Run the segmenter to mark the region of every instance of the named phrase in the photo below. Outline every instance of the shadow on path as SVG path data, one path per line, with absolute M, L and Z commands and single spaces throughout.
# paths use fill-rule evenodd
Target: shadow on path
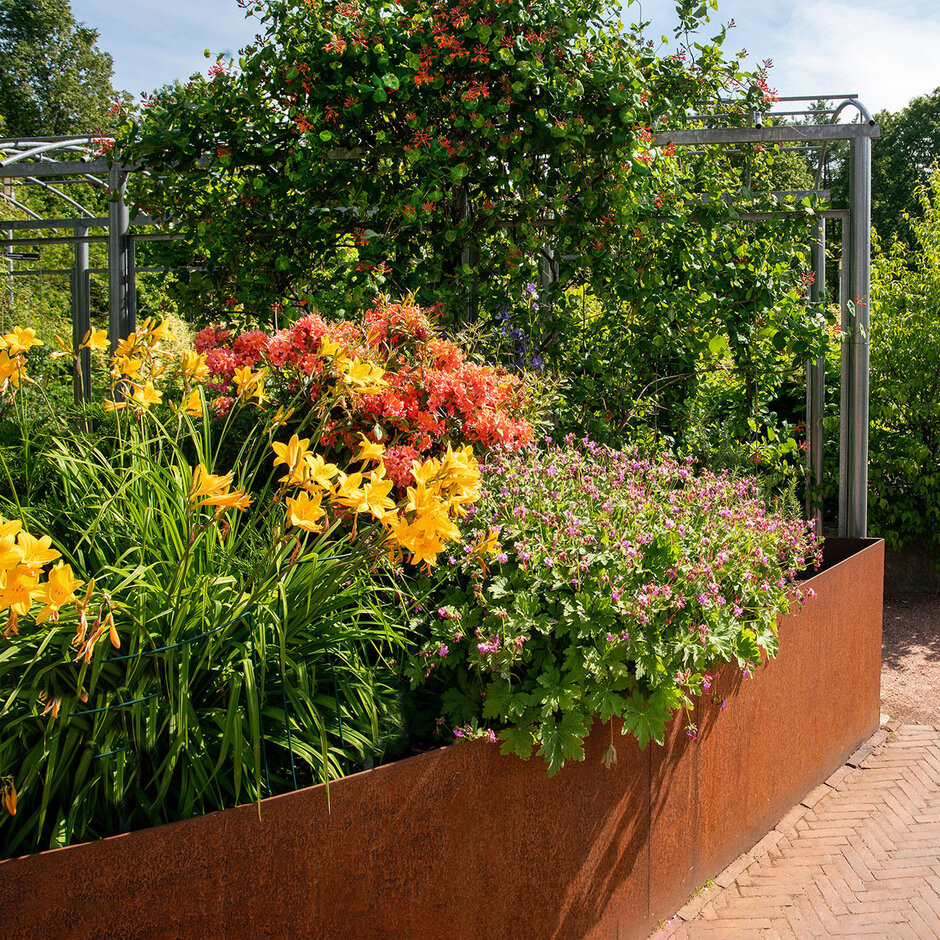
M 898 594 L 886 597 L 884 605 L 882 683 L 882 707 L 891 717 L 901 721 L 932 724 L 940 721 L 940 594 Z

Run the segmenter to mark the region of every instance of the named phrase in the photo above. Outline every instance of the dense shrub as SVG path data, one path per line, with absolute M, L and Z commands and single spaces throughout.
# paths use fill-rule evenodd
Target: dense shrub
M 677 126 L 689 110 L 721 107 L 729 124 L 742 123 L 771 98 L 764 73 L 746 73 L 738 57 L 723 54 L 724 28 L 707 27 L 709 4 L 679 0 L 676 44 L 663 55 L 641 30 L 622 27 L 620 6 L 603 0 L 456 0 L 296 3 L 283 0 L 253 0 L 242 5 L 260 21 L 258 39 L 234 62 L 218 61 L 208 77 L 159 92 L 118 137 L 117 159 L 151 170 L 132 179 L 138 204 L 175 226 L 193 254 L 206 260 L 198 294 L 221 310 L 243 308 L 262 319 L 304 298 L 347 316 L 380 289 L 414 292 L 421 304 L 441 304 L 448 323 L 520 303 L 525 285 L 551 269 L 551 291 L 582 285 L 628 302 L 655 283 L 652 269 L 639 278 L 634 248 L 671 198 L 656 164 L 668 162 L 650 146 L 651 128 Z
M 385 446 L 385 463 L 390 477 L 399 487 L 412 483 L 411 462 L 426 455 L 443 453 L 447 445 L 470 444 L 480 450 L 497 444 L 515 449 L 532 440 L 532 407 L 520 377 L 469 360 L 459 345 L 437 335 L 426 312 L 412 303 L 392 304 L 381 300 L 366 312 L 361 325 L 350 321 L 331 323 L 312 313 L 272 335 L 256 330 L 236 335 L 216 327 L 208 327 L 195 336 L 196 350 L 203 354 L 210 373 L 211 408 L 216 415 L 224 415 L 237 397 L 233 379 L 237 369 L 266 369 L 266 390 L 275 407 L 294 403 L 297 416 L 323 407 L 322 388 L 330 380 L 331 357 L 322 355 L 322 349 L 343 350 L 348 357 L 382 370 L 384 388 L 360 394 L 330 411 L 323 426 L 321 446 L 348 454 L 362 434 Z M 297 402 L 300 387 L 306 390 Z
M 885 538 L 890 549 L 917 542 L 940 551 L 940 334 L 937 329 L 937 311 L 940 307 L 940 174 L 935 174 L 927 188 L 920 190 L 924 217 L 912 223 L 917 248 L 910 250 L 899 240 L 877 253 L 872 260 L 870 330 L 869 534 Z M 827 399 L 827 461 L 825 494 L 834 517 L 838 463 L 839 399 L 836 393 Z M 829 375 L 839 375 L 841 342 L 835 341 L 830 349 Z
M 708 694 L 716 667 L 734 660 L 746 674 L 777 651 L 776 616 L 801 598 L 794 579 L 816 560 L 816 543 L 806 524 L 766 511 L 751 481 L 696 471 L 691 461 L 657 460 L 569 439 L 564 446 L 489 457 L 483 475 L 484 496 L 471 518 L 479 541 L 487 540 L 496 554 L 489 576 L 479 555 L 455 552 L 437 578 L 422 585 L 428 596 L 415 609 L 410 625 L 425 641 L 407 669 L 413 684 L 436 696 L 441 718 L 457 736 L 482 735 L 503 741 L 503 751 L 526 757 L 537 747 L 555 773 L 567 759 L 583 759 L 582 742 L 595 718 L 622 717 L 624 733 L 634 733 L 643 747 L 651 739 L 662 742 L 666 722 L 676 709 L 691 706 L 694 695 Z

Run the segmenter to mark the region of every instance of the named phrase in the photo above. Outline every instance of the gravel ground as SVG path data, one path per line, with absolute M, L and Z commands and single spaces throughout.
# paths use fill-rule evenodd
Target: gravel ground
M 883 628 L 883 654 L 881 691 L 882 711 L 901 723 L 940 724 L 940 594 L 898 594 L 885 597 Z

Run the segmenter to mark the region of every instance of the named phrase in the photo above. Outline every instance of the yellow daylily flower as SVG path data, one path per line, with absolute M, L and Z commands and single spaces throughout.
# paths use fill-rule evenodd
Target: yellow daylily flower
M 195 501 L 205 496 L 216 495 L 229 490 L 233 479 L 233 472 L 219 476 L 209 473 L 201 462 L 194 470 L 192 484 L 189 494 L 190 501 Z
M 356 356 L 351 361 L 343 362 L 340 370 L 342 379 L 353 391 L 366 394 L 379 392 L 388 386 L 384 378 L 385 371 L 380 367 L 363 360 Z
M 16 326 L 13 330 L 0 338 L 0 347 L 8 350 L 11 356 L 27 352 L 34 346 L 40 346 L 45 345 L 37 339 L 35 329 Z
M 294 407 L 288 408 L 282 406 L 278 408 L 273 417 L 269 431 L 272 432 L 288 421 L 295 411 Z
M 61 552 L 51 548 L 51 537 L 47 535 L 38 538 L 25 531 L 19 531 L 16 548 L 21 556 L 21 564 L 25 569 L 34 571 L 38 574 L 45 565 L 61 557 Z
M 18 634 L 18 617 L 27 615 L 32 605 L 33 593 L 39 582 L 38 577 L 25 570 L 17 570 L 3 575 L 0 588 L 0 613 L 10 609 L 9 617 L 4 632 L 4 637 Z
M 209 474 L 201 462 L 194 471 L 192 486 L 189 495 L 190 502 L 195 502 L 197 506 L 211 506 L 215 508 L 218 514 L 230 508 L 235 508 L 244 511 L 250 506 L 251 498 L 247 496 L 244 489 L 230 490 L 233 479 L 233 472 L 223 475 Z
M 93 351 L 103 351 L 107 350 L 109 343 L 108 331 L 101 329 L 90 329 L 85 335 L 79 349 L 89 349 Z
M 32 597 L 44 605 L 36 617 L 37 626 L 47 620 L 57 621 L 61 608 L 77 601 L 74 591 L 83 585 L 82 581 L 74 578 L 71 566 L 60 562 L 49 573 L 48 581 L 38 586 L 32 593 Z
M 362 486 L 362 498 L 356 508 L 356 513 L 368 512 L 378 521 L 383 521 L 389 513 L 395 511 L 396 503 L 388 496 L 394 485 L 393 481 L 376 476 Z
M 275 467 L 281 464 L 286 465 L 288 472 L 280 481 L 297 485 L 302 485 L 306 478 L 305 469 L 307 458 L 313 455 L 307 450 L 311 439 L 300 439 L 298 435 L 294 433 L 288 443 L 272 442 L 271 446 L 276 455 L 274 462 Z
M 201 398 L 198 390 L 193 390 L 188 396 L 184 398 L 179 407 L 180 411 L 191 416 L 197 417 L 203 414 Z
M 136 352 L 139 343 L 136 331 L 132 332 L 126 338 L 119 340 L 114 353 L 114 358 L 132 358 Z
M 217 516 L 227 510 L 232 508 L 244 511 L 250 507 L 252 501 L 251 497 L 247 495 L 244 489 L 237 489 L 229 492 L 208 497 L 200 501 L 199 506 L 210 506 L 215 508 Z
M 424 521 L 416 519 L 410 522 L 398 516 L 392 516 L 389 520 L 389 525 L 391 532 L 390 538 L 392 542 L 410 553 L 412 564 L 424 564 L 430 568 L 436 564 L 437 557 L 444 549 L 444 538 Z
M 143 359 L 120 354 L 116 354 L 111 358 L 112 368 L 111 373 L 113 377 L 118 378 L 125 377 L 132 380 L 137 377 L 143 365 Z
M 337 482 L 333 488 L 331 496 L 333 502 L 353 509 L 357 506 L 363 495 L 360 488 L 363 480 L 363 475 L 358 472 L 348 475 L 340 471 Z
M 8 569 L 19 565 L 22 559 L 22 551 L 15 546 L 16 537 L 22 528 L 22 522 L 18 520 L 11 520 L 0 523 L 0 569 Z
M 146 410 L 152 405 L 162 402 L 162 394 L 154 388 L 153 382 L 148 380 L 143 387 L 136 387 L 131 397 L 133 401 L 139 405 L 142 409 Z
M 233 375 L 233 380 L 236 386 L 239 398 L 243 398 L 253 397 L 256 393 L 259 386 L 263 389 L 266 370 L 262 369 L 255 373 L 248 365 L 243 367 L 236 368 Z
M 26 369 L 24 360 L 20 357 L 16 355 L 11 355 L 7 349 L 0 349 L 0 383 L 6 383 L 8 380 L 13 386 L 18 387 L 21 379 L 26 376 Z
M 361 440 L 359 445 L 359 449 L 356 457 L 356 461 L 366 462 L 373 461 L 381 461 L 385 452 L 385 447 L 380 443 L 370 441 L 365 434 L 360 433 Z
M 169 332 L 169 322 L 165 318 L 157 324 L 154 317 L 147 317 L 143 322 L 141 326 L 141 332 L 147 339 L 151 346 L 166 339 Z
M 287 517 L 289 525 L 303 529 L 309 532 L 317 532 L 322 529 L 321 520 L 325 519 L 325 512 L 322 507 L 322 493 L 316 493 L 311 495 L 302 490 L 296 498 L 288 497 L 286 501 L 287 509 Z
M 341 475 L 341 471 L 337 465 L 325 461 L 321 455 L 311 455 L 306 458 L 305 477 L 304 485 L 308 487 L 312 486 L 325 489 L 329 489 L 333 480 Z
M 194 351 L 188 351 L 181 357 L 180 364 L 181 373 L 184 383 L 188 383 L 192 382 L 201 383 L 207 380 L 209 375 L 209 369 L 205 355 Z
M 321 356 L 326 357 L 330 356 L 334 357 L 343 355 L 344 351 L 344 347 L 340 344 L 333 341 L 324 336 L 321 340 L 321 344 L 319 352 Z
M 56 335 L 55 338 L 55 342 L 60 348 L 60 349 L 50 353 L 50 359 L 58 359 L 69 356 L 73 358 L 75 354 L 71 342 L 67 342 L 63 337 Z

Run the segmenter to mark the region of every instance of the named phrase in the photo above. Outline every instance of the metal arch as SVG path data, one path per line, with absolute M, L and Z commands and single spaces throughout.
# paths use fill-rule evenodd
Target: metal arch
M 66 138 L 59 141 L 45 141 L 41 142 L 27 141 L 22 142 L 30 149 L 22 150 L 15 150 L 12 156 L 0 161 L 0 167 L 4 167 L 53 151 L 67 149 L 79 150 L 81 145 L 90 143 L 92 138 L 87 137 L 83 138 Z
M 714 145 L 765 142 L 769 143 L 823 141 L 816 183 L 818 193 L 827 140 L 844 140 L 850 143 L 850 177 L 848 218 L 843 220 L 843 269 L 840 281 L 841 328 L 846 338 L 842 352 L 840 396 L 839 510 L 838 531 L 840 536 L 865 537 L 867 533 L 869 388 L 869 348 L 868 344 L 870 279 L 871 141 L 880 135 L 880 129 L 865 106 L 853 96 L 844 96 L 826 124 L 704 128 L 653 132 L 654 145 Z M 807 481 L 817 482 L 822 464 L 822 441 L 821 414 L 824 401 L 825 360 L 807 363 Z M 814 267 L 820 288 L 825 284 L 825 225 L 828 212 L 821 214 L 814 240 Z M 847 107 L 856 108 L 863 123 L 836 124 L 838 118 Z M 836 96 L 819 96 L 798 101 L 830 100 Z M 821 525 L 816 506 L 811 513 Z
M 99 240 L 108 243 L 109 308 L 109 335 L 113 346 L 135 328 L 136 304 L 134 246 L 129 229 L 129 213 L 122 197 L 127 173 L 119 164 L 108 165 L 104 160 L 86 160 L 92 141 L 108 138 L 89 135 L 58 138 L 32 139 L 12 139 L 0 141 L 0 179 L 20 178 L 20 185 L 38 185 L 78 211 L 82 217 L 65 221 L 74 229 L 71 237 L 45 240 L 73 245 L 75 253 L 71 283 L 73 338 L 76 351 L 89 327 L 89 243 L 100 239 L 88 235 L 88 227 L 100 221 L 92 211 L 41 177 L 75 178 L 101 186 L 119 195 L 108 204 L 107 237 Z M 87 398 L 89 391 L 89 356 L 82 352 L 75 378 L 75 401 Z M 21 209 L 39 223 L 47 221 L 7 193 L 3 193 L 7 202 Z M 99 179 L 94 173 L 108 173 L 107 180 Z M 57 159 L 67 153 L 73 158 L 68 160 Z M 7 243 L 13 238 L 11 226 Z
M 78 202 L 60 191 L 50 184 L 34 177 L 25 177 L 24 179 L 33 184 L 38 185 L 49 191 L 87 216 L 93 218 L 95 214 Z
M 851 97 L 846 97 L 833 111 L 829 123 L 834 124 L 841 113 L 846 108 L 852 106 L 857 108 L 861 117 L 865 120 L 870 127 L 877 126 L 875 121 L 866 107 L 856 99 Z M 815 185 L 817 189 L 820 187 L 822 170 L 825 160 L 828 141 L 823 142 L 816 174 Z

